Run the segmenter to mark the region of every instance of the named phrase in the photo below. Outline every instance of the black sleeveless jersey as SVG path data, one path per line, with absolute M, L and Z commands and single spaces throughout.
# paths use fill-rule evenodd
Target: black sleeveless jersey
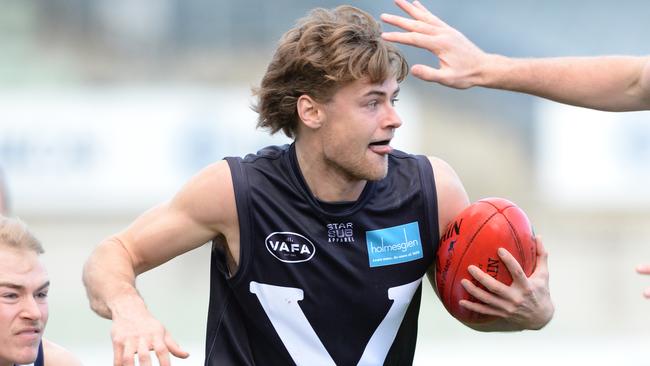
M 319 203 L 310 192 L 298 168 L 294 145 L 269 147 L 243 158 L 226 158 L 232 174 L 240 229 L 240 261 L 238 271 L 229 277 L 223 253 L 213 246 L 205 365 L 259 365 L 411 365 L 415 349 L 422 277 L 432 263 L 439 237 L 435 186 L 432 168 L 427 158 L 395 151 L 389 155 L 387 178 L 367 183 L 357 202 L 341 206 Z
M 44 366 L 44 357 L 43 346 L 42 341 L 40 345 L 39 344 L 38 356 L 34 364 L 34 366 Z
M 44 360 L 43 347 L 42 340 L 41 343 L 39 345 L 37 357 L 34 363 L 27 365 L 24 366 L 44 366 Z

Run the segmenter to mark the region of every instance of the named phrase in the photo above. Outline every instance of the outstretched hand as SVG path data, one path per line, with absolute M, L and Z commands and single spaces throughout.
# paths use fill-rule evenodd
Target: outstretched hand
M 406 32 L 385 32 L 381 35 L 385 40 L 426 49 L 439 58 L 439 68 L 418 64 L 414 65 L 411 70 L 413 75 L 423 80 L 436 82 L 454 88 L 464 89 L 480 84 L 480 68 L 485 62 L 489 55 L 485 53 L 458 31 L 444 22 L 434 15 L 418 1 L 411 2 L 404 0 L 395 0 L 396 5 L 410 15 L 411 19 L 391 14 L 381 14 L 381 20 L 402 29 Z
M 521 266 L 517 261 L 507 250 L 500 248 L 498 254 L 513 278 L 512 284 L 508 286 L 495 279 L 475 266 L 469 266 L 469 273 L 488 290 L 483 289 L 466 279 L 461 282 L 465 290 L 481 302 L 473 302 L 466 300 L 461 300 L 460 305 L 469 310 L 484 314 L 498 317 L 520 329 L 540 329 L 548 323 L 554 314 L 554 307 L 551 300 L 549 287 L 548 254 L 542 244 L 540 237 L 536 237 L 537 249 L 537 258 L 535 270 L 530 277 L 526 276 Z
M 114 366 L 135 366 L 134 358 L 137 357 L 140 366 L 152 366 L 150 352 L 154 350 L 160 366 L 171 366 L 170 355 L 181 358 L 186 358 L 190 355 L 182 349 L 172 338 L 170 334 L 161 323 L 150 314 L 143 304 L 135 303 L 126 303 L 113 312 L 112 318 L 113 322 L 111 330 L 114 352 Z
M 639 265 L 636 270 L 640 274 L 650 275 L 650 265 Z M 645 298 L 650 299 L 650 287 L 647 287 L 643 293 L 643 294 Z

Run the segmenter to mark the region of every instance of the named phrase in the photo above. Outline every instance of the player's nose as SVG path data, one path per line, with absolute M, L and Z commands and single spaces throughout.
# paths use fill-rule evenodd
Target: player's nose
M 20 316 L 25 319 L 34 320 L 38 320 L 42 319 L 43 315 L 42 309 L 34 298 L 28 295 L 22 302 L 22 306 Z
M 387 108 L 387 112 L 385 118 L 385 126 L 388 128 L 394 128 L 392 129 L 398 128 L 402 125 L 402 121 L 395 108 L 395 106 L 391 105 L 390 104 Z

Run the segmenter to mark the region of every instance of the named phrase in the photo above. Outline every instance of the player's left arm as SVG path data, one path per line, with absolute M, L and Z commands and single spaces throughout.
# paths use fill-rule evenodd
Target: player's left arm
M 508 286 L 496 280 L 475 266 L 470 266 L 469 271 L 488 291 L 481 289 L 468 280 L 462 282 L 467 291 L 483 303 L 461 300 L 461 306 L 478 313 L 497 316 L 499 320 L 483 325 L 467 325 L 472 328 L 481 331 L 513 331 L 527 329 L 539 329 L 546 325 L 553 316 L 554 308 L 550 296 L 547 260 L 548 256 L 539 238 L 537 238 L 537 257 L 536 268 L 530 278 L 526 277 L 524 271 L 514 257 L 506 251 L 498 254 L 509 270 L 513 279 L 513 284 Z M 438 158 L 429 157 L 430 162 L 435 173 L 436 187 L 438 203 L 439 232 L 444 233 L 446 227 L 460 212 L 470 204 L 469 198 L 458 176 L 448 164 Z M 435 284 L 435 266 L 432 265 L 428 272 L 428 276 L 432 285 Z
M 82 364 L 78 358 L 70 352 L 62 347 L 50 341 L 43 339 L 43 344 L 44 366 L 82 366 Z
M 464 187 L 458 176 L 451 166 L 441 159 L 433 157 L 428 157 L 434 172 L 437 197 L 438 212 L 439 232 L 440 234 L 444 233 L 447 227 L 462 210 L 469 206 L 470 202 Z M 435 260 L 434 264 L 428 269 L 427 274 L 428 278 L 434 289 L 437 292 L 435 284 Z

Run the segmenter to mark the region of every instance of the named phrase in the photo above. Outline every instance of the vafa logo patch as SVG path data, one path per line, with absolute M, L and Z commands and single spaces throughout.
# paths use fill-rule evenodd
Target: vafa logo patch
M 265 244 L 267 249 L 274 257 L 283 262 L 288 263 L 297 263 L 309 261 L 315 255 L 315 245 L 307 238 L 300 234 L 292 232 L 273 232 L 265 240 Z

